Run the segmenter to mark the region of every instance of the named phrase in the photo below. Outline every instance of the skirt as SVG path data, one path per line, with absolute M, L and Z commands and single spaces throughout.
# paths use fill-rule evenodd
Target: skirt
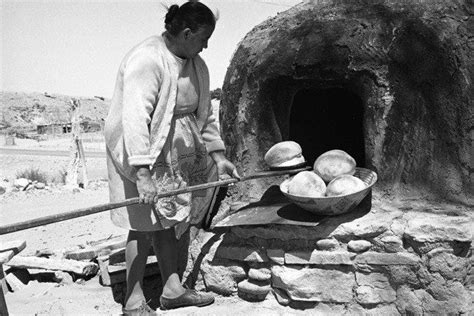
M 151 169 L 152 178 L 159 193 L 218 180 L 217 170 L 213 161 L 208 154 L 194 115 L 190 113 L 175 115 L 172 120 L 169 133 L 166 141 L 159 156 Z M 174 227 L 178 238 L 192 225 L 199 225 L 209 211 L 217 190 L 216 187 L 204 190 L 191 192 L 159 199 L 155 205 L 138 204 L 111 210 L 111 220 L 115 225 L 129 230 L 144 231 L 153 231 L 167 229 Z M 107 153 L 110 201 L 115 202 L 139 196 L 135 183 L 126 178 L 120 171 L 110 153 Z

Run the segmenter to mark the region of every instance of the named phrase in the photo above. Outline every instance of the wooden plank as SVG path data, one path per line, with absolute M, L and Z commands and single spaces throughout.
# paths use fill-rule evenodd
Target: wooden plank
M 125 262 L 125 248 L 120 248 L 122 249 L 117 249 L 108 254 L 108 263 L 109 265 L 113 265 L 121 262 Z
M 110 265 L 109 263 L 108 269 L 109 273 L 114 273 L 118 271 L 121 271 L 126 269 L 126 265 L 125 262 L 122 262 L 122 263 L 114 265 Z M 148 265 L 153 263 L 157 263 L 157 261 L 156 257 L 148 257 L 147 260 L 146 264 Z
M 109 253 L 116 249 L 126 247 L 126 235 L 119 240 L 112 240 L 93 246 L 78 250 L 66 252 L 65 257 L 66 259 L 81 260 L 90 260 L 96 258 L 100 255 L 108 254 Z
M 122 248 L 114 250 L 109 254 L 109 265 L 114 265 L 123 262 L 125 262 L 125 248 Z M 149 254 L 147 255 L 151 256 L 155 256 L 154 251 L 152 247 L 150 247 Z
M 28 270 L 27 269 L 23 269 L 9 268 L 4 271 L 6 275 L 10 274 L 14 274 L 22 283 L 26 285 L 27 284 L 32 280 L 31 276 Z
M 104 286 L 112 286 L 112 279 L 110 273 L 115 274 L 125 273 L 126 269 L 125 264 L 125 249 L 124 248 L 113 250 L 110 254 L 101 256 L 98 257 L 98 261 L 100 273 L 100 284 Z M 153 248 L 150 248 L 150 253 L 147 259 L 147 264 L 149 264 L 157 262 L 156 256 L 154 256 Z M 113 278 L 115 283 L 113 284 L 124 282 L 125 278 L 121 276 L 114 276 Z
M 3 265 L 1 266 L 0 277 L 0 288 L 2 288 L 3 292 L 6 293 L 8 292 L 8 289 L 6 281 L 6 276 L 5 274 Z
M 32 256 L 16 256 L 5 264 L 12 267 L 21 268 L 36 268 L 50 270 L 55 270 L 66 271 L 75 273 L 79 275 L 88 276 L 97 274 L 98 269 L 98 265 L 92 262 L 84 262 L 75 260 L 65 259 L 44 258 L 40 258 Z
M 15 253 L 13 254 L 17 254 L 26 248 L 26 241 L 24 240 L 11 240 L 13 241 L 0 242 L 0 253 L 12 250 Z
M 125 266 L 118 266 L 113 268 L 112 267 L 113 272 L 109 272 L 111 285 L 124 282 L 126 281 L 126 270 Z M 153 262 L 146 265 L 144 277 L 152 276 L 153 275 L 159 275 L 160 273 L 159 266 L 157 262 Z M 111 267 L 110 265 L 109 268 Z
M 91 246 L 96 246 L 101 245 L 105 243 L 110 243 L 115 241 L 119 242 L 118 241 L 126 240 L 128 234 L 122 234 L 120 235 L 110 236 L 106 238 L 101 239 L 92 241 L 88 244 Z
M 4 264 L 12 259 L 15 255 L 15 254 L 14 250 L 7 250 L 9 251 L 1 252 L 0 255 L 0 264 Z
M 26 286 L 16 275 L 12 273 L 8 273 L 5 277 L 6 282 L 11 292 L 17 292 L 21 290 Z
M 243 207 L 239 211 L 224 218 L 215 224 L 212 228 L 239 226 L 256 225 L 273 225 L 277 224 L 286 225 L 309 226 L 314 227 L 318 226 L 328 216 L 318 216 L 300 208 L 296 205 L 287 201 L 279 201 L 271 204 L 263 202 L 255 202 Z
M 110 276 L 108 272 L 109 260 L 109 256 L 99 256 L 98 259 L 99 270 L 100 276 L 99 281 L 101 285 L 106 286 L 110 286 L 111 284 Z
M 5 283 L 5 287 L 6 286 L 4 273 L 3 270 L 3 265 L 0 263 L 0 308 L 0 316 L 7 316 L 9 315 L 6 303 L 5 296 L 4 296 L 7 291 L 8 290 L 4 290 L 3 284 Z

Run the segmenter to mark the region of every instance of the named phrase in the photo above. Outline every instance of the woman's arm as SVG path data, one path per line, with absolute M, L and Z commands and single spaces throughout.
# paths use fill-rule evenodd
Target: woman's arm
M 139 194 L 140 202 L 152 204 L 156 196 L 156 188 L 151 178 L 150 167 L 154 162 L 150 154 L 150 143 L 149 126 L 159 90 L 159 79 L 156 64 L 152 58 L 145 54 L 137 54 L 129 60 L 124 71 L 123 94 L 123 106 L 122 121 L 124 133 L 124 141 L 125 149 L 128 155 L 128 161 L 131 166 L 135 167 L 137 179 L 137 189 Z
M 137 174 L 136 172 L 137 177 L 137 181 L 136 185 L 138 190 L 140 203 L 152 204 L 152 203 L 157 201 L 156 196 L 156 188 L 153 181 L 152 182 L 151 174 L 150 170 L 148 166 L 136 166 Z
M 240 179 L 240 176 L 236 168 L 225 156 L 224 151 L 214 151 L 210 153 L 211 158 L 213 159 L 216 164 L 217 169 L 218 173 L 220 179 L 225 178 L 225 174 L 235 178 Z
M 151 121 L 151 113 L 153 112 L 160 85 L 159 81 L 158 68 L 153 58 L 146 53 L 136 53 L 128 62 L 124 71 L 123 82 L 123 107 L 122 120 L 124 136 L 124 144 L 128 157 L 128 161 L 131 166 L 152 165 L 153 160 L 150 154 L 150 144 L 149 125 Z

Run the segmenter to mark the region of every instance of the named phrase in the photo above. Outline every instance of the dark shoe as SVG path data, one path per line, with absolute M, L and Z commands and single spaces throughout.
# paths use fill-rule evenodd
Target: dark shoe
M 134 309 L 128 309 L 122 308 L 122 315 L 127 316 L 147 316 L 156 315 L 156 313 L 144 300 L 139 307 Z
M 161 308 L 163 310 L 173 309 L 181 307 L 191 306 L 195 306 L 200 307 L 209 305 L 214 302 L 214 298 L 211 294 L 199 292 L 195 291 L 197 290 L 186 289 L 184 294 L 176 298 L 172 299 L 161 296 L 160 298 Z

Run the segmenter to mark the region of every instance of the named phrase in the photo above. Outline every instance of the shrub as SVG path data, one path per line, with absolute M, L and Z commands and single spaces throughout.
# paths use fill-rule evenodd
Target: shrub
M 67 171 L 67 169 L 66 168 L 62 168 L 59 172 L 59 183 L 64 184 L 66 183 Z
M 35 168 L 31 167 L 31 168 L 21 171 L 16 174 L 16 178 L 25 178 L 31 181 L 35 181 L 45 183 L 46 185 L 47 181 L 47 177 L 46 173 L 42 172 L 37 168 Z

